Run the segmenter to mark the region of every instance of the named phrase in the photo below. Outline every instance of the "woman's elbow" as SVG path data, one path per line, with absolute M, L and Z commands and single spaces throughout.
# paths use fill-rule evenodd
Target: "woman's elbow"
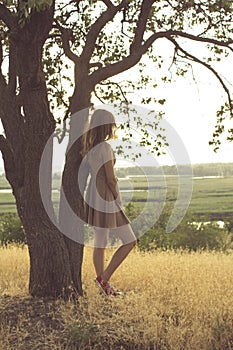
M 107 179 L 107 184 L 110 186 L 116 186 L 117 182 L 118 181 L 114 178 L 110 179 Z

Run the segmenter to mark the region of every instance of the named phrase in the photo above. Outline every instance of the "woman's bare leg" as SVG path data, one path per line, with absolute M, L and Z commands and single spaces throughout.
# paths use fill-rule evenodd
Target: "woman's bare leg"
M 102 274 L 104 270 L 104 258 L 105 248 L 107 244 L 109 230 L 108 229 L 96 228 L 95 226 L 94 231 L 94 245 L 93 258 L 93 262 L 95 269 L 97 277 L 98 276 Z
M 110 278 L 115 271 L 128 255 L 133 248 L 136 244 L 136 240 L 134 241 L 124 245 L 120 246 L 114 254 L 109 264 L 105 270 L 101 273 L 102 279 L 105 281 L 109 281 Z
M 97 277 L 98 276 L 102 274 L 104 270 L 104 256 L 105 248 L 94 248 L 93 255 L 93 262 L 95 269 Z

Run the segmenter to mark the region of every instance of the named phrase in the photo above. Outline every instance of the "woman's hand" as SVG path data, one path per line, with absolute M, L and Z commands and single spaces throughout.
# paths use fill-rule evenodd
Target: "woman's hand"
M 121 198 L 119 192 L 118 195 L 115 199 L 116 204 L 121 207 L 123 206 L 122 203 Z

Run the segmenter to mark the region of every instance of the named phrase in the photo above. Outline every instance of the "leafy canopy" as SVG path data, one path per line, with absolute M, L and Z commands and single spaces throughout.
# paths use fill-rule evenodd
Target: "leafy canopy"
M 76 68 L 76 75 L 83 67 L 82 62 L 88 62 L 87 76 L 93 83 L 93 89 L 92 94 L 103 103 L 123 102 L 129 105 L 130 101 L 130 93 L 136 90 L 145 91 L 149 85 L 156 91 L 148 96 L 143 93 L 140 103 L 145 104 L 153 102 L 162 107 L 166 99 L 157 96 L 156 88 L 161 82 L 168 83 L 176 76 L 183 76 L 192 70 L 193 65 L 201 65 L 210 71 L 218 81 L 226 96 L 226 100 L 216 113 L 217 120 L 211 143 L 217 149 L 220 143 L 219 138 L 224 131 L 224 123 L 227 117 L 232 115 L 232 98 L 231 83 L 220 74 L 218 70 L 222 58 L 232 54 L 233 5 L 231 0 L 139 0 L 65 0 L 6 0 L 2 1 L 18 19 L 18 23 L 22 27 L 28 22 L 36 11 L 46 11 L 50 6 L 55 5 L 53 28 L 44 47 L 44 66 L 51 106 L 54 112 L 60 110 L 57 116 L 59 122 L 63 115 L 68 116 L 72 89 L 77 88 L 80 82 L 71 72 L 70 67 L 74 64 Z M 164 70 L 164 59 L 154 45 L 162 39 L 170 43 L 173 51 L 170 68 Z M 133 67 L 137 67 L 137 74 L 129 79 L 121 78 L 121 73 Z M 68 45 L 68 49 L 64 50 L 64 40 Z M 6 39 L 3 44 L 6 49 L 8 44 Z M 230 129 L 228 139 L 233 137 Z M 2 31 L 6 33 L 3 24 Z M 148 71 L 148 65 L 152 68 Z

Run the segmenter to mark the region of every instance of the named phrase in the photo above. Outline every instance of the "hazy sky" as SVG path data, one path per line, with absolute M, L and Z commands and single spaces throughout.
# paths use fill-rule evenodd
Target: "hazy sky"
M 212 146 L 207 144 L 211 140 L 216 120 L 216 112 L 224 101 L 226 101 L 226 95 L 216 78 L 204 67 L 194 63 L 193 68 L 193 73 L 191 71 L 183 77 L 176 77 L 174 73 L 175 82 L 165 84 L 151 91 L 152 96 L 157 98 L 166 97 L 166 102 L 164 106 L 165 116 L 166 121 L 173 127 L 184 143 L 192 163 L 225 162 L 233 162 L 232 154 L 233 144 L 226 140 L 226 133 L 222 139 L 222 144 L 219 151 L 215 153 Z M 232 69 L 233 53 L 228 58 L 224 58 L 222 62 L 214 64 L 221 76 L 227 79 L 227 84 L 232 88 L 233 80 Z M 159 40 L 155 49 L 167 57 L 162 74 L 167 72 L 171 62 L 173 50 L 170 44 L 163 40 Z M 151 75 L 155 77 L 155 82 L 158 73 L 151 63 L 148 67 Z M 144 91 L 140 91 L 134 95 L 135 104 L 140 98 Z M 233 119 L 226 121 L 226 130 L 233 127 Z M 163 164 L 170 163 L 169 157 L 158 160 Z M 146 107 L 153 109 L 159 106 L 149 105 Z M 191 49 L 195 51 L 195 44 Z M 194 83 L 193 76 L 195 76 L 195 81 Z

